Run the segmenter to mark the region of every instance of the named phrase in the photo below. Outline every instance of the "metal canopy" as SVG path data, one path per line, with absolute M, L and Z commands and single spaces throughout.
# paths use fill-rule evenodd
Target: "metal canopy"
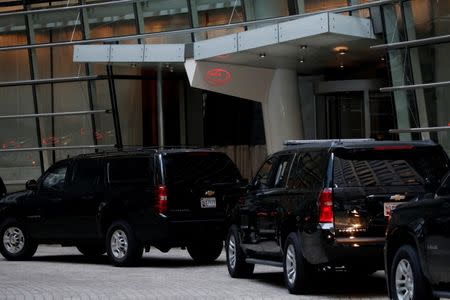
M 256 29 L 194 43 L 194 59 L 205 61 L 265 68 L 281 68 L 296 69 L 299 73 L 312 74 L 326 68 L 346 67 L 369 61 L 377 61 L 383 54 L 382 50 L 371 50 L 370 46 L 383 43 L 373 33 L 371 21 L 369 19 L 330 13 L 323 13 Z
M 258 28 L 197 42 L 192 44 L 124 45 L 75 45 L 73 60 L 78 63 L 90 62 L 114 64 L 135 64 L 151 66 L 161 63 L 171 63 L 176 65 L 185 61 L 185 58 L 190 58 L 193 46 L 193 58 L 198 61 L 205 61 L 265 68 L 283 68 L 294 69 L 303 74 L 318 72 L 324 68 L 336 68 L 342 65 L 346 67 L 369 61 L 375 61 L 384 54 L 382 50 L 370 50 L 371 46 L 383 43 L 374 35 L 370 19 L 325 12 Z M 339 47 L 346 49 L 343 53 L 339 53 Z M 300 48 L 306 44 L 306 48 Z

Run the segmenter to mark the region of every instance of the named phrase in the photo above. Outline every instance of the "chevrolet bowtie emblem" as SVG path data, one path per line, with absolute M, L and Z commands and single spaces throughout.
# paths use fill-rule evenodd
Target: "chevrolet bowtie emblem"
M 397 194 L 392 196 L 391 195 L 390 200 L 399 201 L 404 200 L 406 197 L 403 195 L 401 195 Z
M 215 195 L 215 191 L 209 190 L 205 192 L 205 196 L 210 197 Z

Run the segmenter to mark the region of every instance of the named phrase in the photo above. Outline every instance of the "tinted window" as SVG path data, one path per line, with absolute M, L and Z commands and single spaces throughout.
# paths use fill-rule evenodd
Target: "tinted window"
M 261 188 L 268 188 L 272 187 L 271 175 L 273 170 L 274 164 L 274 158 L 269 158 L 271 159 L 266 160 L 259 170 L 255 177 L 253 184 L 257 185 Z
M 42 184 L 42 188 L 46 190 L 57 191 L 61 191 L 64 189 L 66 172 L 67 172 L 67 166 L 62 166 L 60 167 L 56 167 L 52 169 L 49 170 L 44 179 Z
M 284 187 L 286 186 L 286 182 L 290 168 L 293 155 L 282 155 L 284 156 L 280 156 L 277 160 L 277 165 L 276 169 L 277 169 L 274 186 L 277 187 Z
M 168 185 L 175 184 L 185 184 L 190 183 L 194 184 L 201 183 L 209 183 L 213 182 L 217 183 L 224 182 L 234 182 L 242 178 L 237 168 L 231 160 L 224 153 L 202 152 L 189 152 L 187 153 L 174 153 L 166 154 L 163 158 L 166 177 L 166 182 Z
M 108 161 L 108 167 L 109 183 L 153 183 L 153 179 L 149 157 L 133 157 L 129 158 L 119 158 Z
M 289 177 L 288 183 L 288 187 L 294 189 L 314 189 L 322 187 L 328 161 L 329 154 L 325 152 L 310 152 L 306 153 L 301 153 L 297 155 Z
M 101 162 L 97 159 L 89 159 L 85 160 L 78 160 L 75 166 L 74 173 L 72 181 L 74 185 L 85 191 L 93 189 L 101 180 L 103 172 Z
M 334 165 L 334 184 L 339 187 L 352 186 L 360 187 L 377 186 L 425 185 L 429 191 L 437 188 L 442 177 L 448 171 L 448 164 L 446 155 L 439 149 L 435 147 L 431 148 L 420 148 L 408 150 L 385 151 L 363 150 L 337 153 Z

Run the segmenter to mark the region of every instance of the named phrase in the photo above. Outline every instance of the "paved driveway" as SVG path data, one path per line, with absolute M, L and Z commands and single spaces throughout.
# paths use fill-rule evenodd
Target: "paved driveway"
M 291 296 L 284 286 L 281 270 L 273 267 L 257 266 L 252 279 L 231 279 L 227 273 L 224 252 L 214 265 L 196 266 L 185 251 L 175 249 L 166 254 L 155 250 L 145 254 L 141 266 L 133 268 L 118 268 L 110 266 L 106 256 L 96 260 L 90 260 L 84 257 L 74 248 L 64 248 L 52 246 L 41 246 L 32 261 L 24 262 L 9 262 L 0 257 L 0 299 L 65 299 L 69 298 L 82 299 L 200 299 L 387 299 L 383 272 L 378 272 L 372 276 L 359 278 L 349 276 L 343 273 L 321 276 L 313 288 L 312 294 L 303 296 Z

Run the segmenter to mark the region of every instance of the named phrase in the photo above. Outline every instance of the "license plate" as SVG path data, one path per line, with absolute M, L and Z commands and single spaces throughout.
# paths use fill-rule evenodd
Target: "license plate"
M 390 217 L 391 213 L 397 206 L 401 204 L 405 203 L 407 202 L 385 202 L 384 205 L 384 216 L 389 217 Z
M 214 197 L 204 197 L 200 199 L 200 204 L 201 208 L 216 208 L 216 198 Z

